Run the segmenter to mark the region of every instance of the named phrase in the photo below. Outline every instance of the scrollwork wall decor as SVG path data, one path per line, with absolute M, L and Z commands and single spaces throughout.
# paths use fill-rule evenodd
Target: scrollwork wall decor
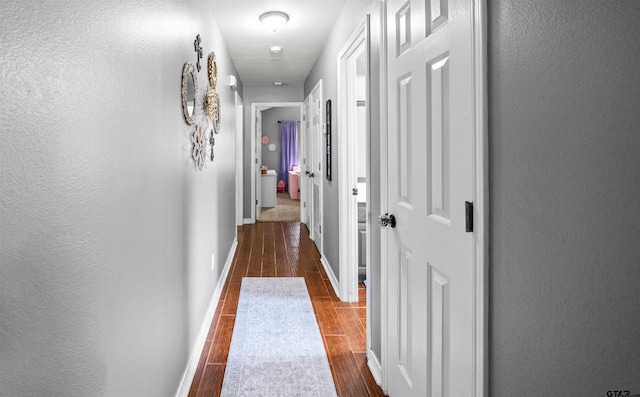
M 206 166 L 207 150 L 207 139 L 206 132 L 208 127 L 205 123 L 200 123 L 196 128 L 192 136 L 192 157 L 194 161 L 197 168 L 201 170 Z
M 214 99 L 216 104 L 215 109 L 216 107 L 216 112 L 213 117 L 213 127 L 217 134 L 221 133 L 220 132 L 222 117 L 222 107 L 220 101 L 220 95 L 216 94 Z
M 203 55 L 203 51 L 201 45 L 201 39 L 199 33 L 194 41 L 194 50 L 196 51 L 197 55 L 197 60 L 196 65 L 198 72 L 201 70 L 200 59 L 202 59 Z
M 218 94 L 212 88 L 208 88 L 206 92 L 203 102 L 204 102 L 204 112 L 207 118 L 212 125 L 215 125 L 216 119 L 218 119 L 220 98 Z
M 215 141 L 213 129 L 210 134 L 210 159 L 213 163 L 214 159 L 214 149 Z

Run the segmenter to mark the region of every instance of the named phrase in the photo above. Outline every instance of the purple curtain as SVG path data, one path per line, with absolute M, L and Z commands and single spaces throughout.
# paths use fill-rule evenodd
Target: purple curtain
M 288 191 L 288 171 L 290 171 L 294 165 L 299 165 L 297 134 L 297 121 L 286 120 L 281 122 L 280 128 L 281 142 L 281 157 L 279 174 L 279 178 L 285 182 L 285 191 Z

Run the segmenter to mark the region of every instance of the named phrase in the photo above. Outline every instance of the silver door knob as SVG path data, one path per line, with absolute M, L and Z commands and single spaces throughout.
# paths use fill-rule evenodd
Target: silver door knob
M 383 214 L 385 215 L 380 215 L 378 218 L 378 223 L 382 228 L 386 228 L 390 225 L 392 229 L 396 227 L 396 219 L 394 215 L 390 215 L 387 213 Z

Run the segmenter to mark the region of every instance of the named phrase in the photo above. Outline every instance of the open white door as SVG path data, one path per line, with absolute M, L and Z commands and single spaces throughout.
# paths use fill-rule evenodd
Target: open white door
M 388 317 L 386 366 L 388 379 L 387 391 L 392 397 L 455 396 L 480 396 L 477 386 L 480 382 L 477 332 L 484 320 L 477 315 L 477 292 L 476 233 L 468 231 L 467 203 L 476 200 L 475 124 L 476 120 L 474 67 L 474 2 L 470 0 L 388 0 L 386 12 L 388 121 L 387 130 L 387 206 L 389 213 L 380 219 L 385 229 L 388 281 Z
M 254 221 L 257 221 L 261 213 L 261 201 L 262 195 L 261 191 L 262 179 L 261 169 L 262 161 L 262 152 L 260 144 L 257 142 L 261 142 L 262 130 L 262 109 L 257 107 L 255 117 L 255 134 L 254 157 L 255 161 L 254 165 L 255 183 L 255 200 L 254 204 L 255 208 L 255 216 Z
M 341 232 L 339 236 L 340 268 L 340 298 L 345 301 L 358 302 L 358 278 L 359 266 L 362 262 L 366 266 L 366 258 L 367 220 L 359 220 L 359 210 L 368 215 L 366 195 L 368 176 L 368 125 L 366 121 L 368 115 L 366 110 L 368 97 L 368 39 L 369 21 L 366 17 L 364 22 L 359 26 L 338 55 L 338 129 L 341 133 L 336 137 L 340 166 L 336 173 L 339 175 L 339 226 Z

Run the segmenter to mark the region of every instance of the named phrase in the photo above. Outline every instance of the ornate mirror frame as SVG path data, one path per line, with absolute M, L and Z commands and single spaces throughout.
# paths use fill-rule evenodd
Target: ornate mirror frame
M 210 86 L 214 89 L 216 88 L 218 76 L 217 64 L 216 57 L 214 52 L 211 52 L 208 57 L 208 75 Z
M 215 113 L 213 117 L 213 124 L 214 130 L 216 134 L 219 134 L 221 129 L 221 100 L 219 94 L 216 93 L 214 97 L 215 107 Z
M 197 80 L 197 76 L 194 65 L 190 63 L 185 63 L 182 71 L 181 92 L 183 113 L 185 121 L 188 125 L 193 125 L 195 122 L 197 111 L 197 95 L 198 89 Z M 188 88 L 189 79 L 192 79 L 193 83 L 193 104 L 193 110 L 191 114 L 189 113 L 188 102 L 189 95 Z

